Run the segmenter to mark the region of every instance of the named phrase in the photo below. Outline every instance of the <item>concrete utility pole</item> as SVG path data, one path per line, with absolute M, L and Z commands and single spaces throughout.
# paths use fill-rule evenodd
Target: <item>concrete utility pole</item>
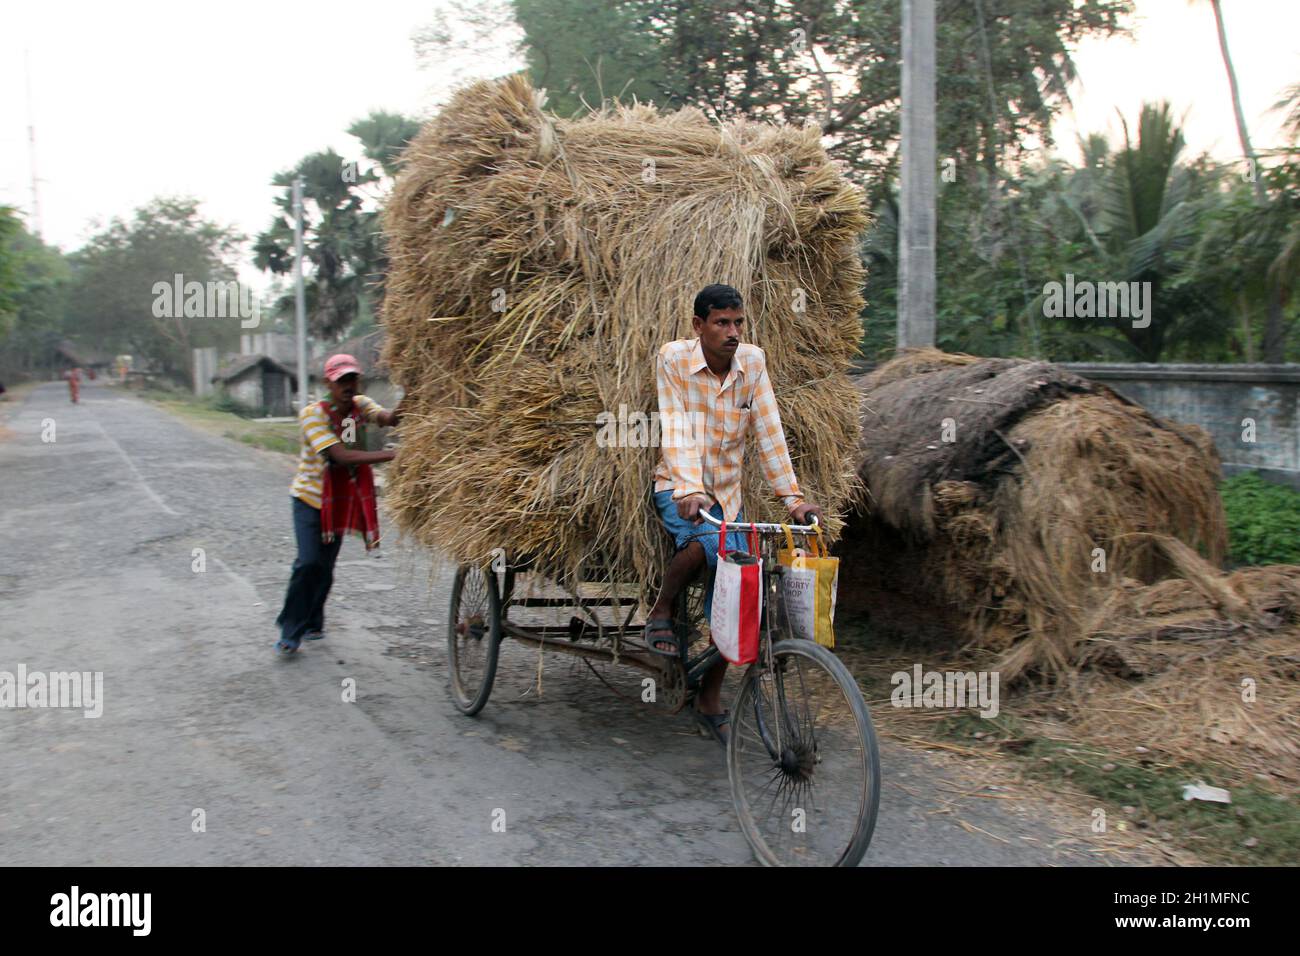
M 305 299 L 303 273 L 303 177 L 296 177 L 293 183 L 292 201 L 295 220 L 294 232 L 295 252 L 295 307 L 296 319 L 299 410 L 306 407 L 308 390 L 307 345 Z
M 934 346 L 936 333 L 935 304 L 936 160 L 935 103 L 935 0 L 902 0 L 902 89 L 898 317 L 898 347 Z

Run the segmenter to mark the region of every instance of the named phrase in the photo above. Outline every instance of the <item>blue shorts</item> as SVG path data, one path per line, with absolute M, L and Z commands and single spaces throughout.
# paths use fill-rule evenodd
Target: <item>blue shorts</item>
M 703 548 L 708 567 L 712 569 L 716 567 L 718 559 L 719 530 L 703 520 L 697 525 L 679 516 L 671 489 L 654 493 L 654 500 L 664 526 L 672 536 L 678 551 L 697 540 Z M 727 550 L 747 551 L 749 547 L 744 533 L 733 532 L 729 530 L 727 534 Z M 710 619 L 712 606 L 712 578 L 711 574 L 706 587 L 702 611 L 706 620 Z M 723 510 L 720 504 L 715 503 L 709 511 L 712 516 L 719 519 L 723 518 Z M 743 508 L 737 515 L 738 522 L 743 516 Z
M 654 500 L 664 526 L 672 536 L 677 550 L 681 550 L 693 541 L 698 541 L 703 548 L 709 568 L 716 567 L 718 557 L 719 531 L 715 526 L 703 521 L 696 524 L 679 516 L 670 490 L 654 492 Z M 749 551 L 749 546 L 743 533 L 727 531 L 727 550 Z M 721 504 L 715 503 L 708 512 L 717 519 L 724 517 Z M 743 508 L 736 517 L 738 521 L 743 519 Z

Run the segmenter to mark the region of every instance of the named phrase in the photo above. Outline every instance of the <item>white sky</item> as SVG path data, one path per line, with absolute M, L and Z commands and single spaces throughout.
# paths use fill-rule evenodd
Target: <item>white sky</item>
M 417 115 L 430 113 L 453 76 L 418 70 L 410 35 L 430 20 L 434 4 L 424 0 L 210 2 L 77 2 L 46 0 L 9 7 L 0 48 L 0 182 L 0 202 L 31 210 L 23 50 L 30 51 L 42 220 L 46 238 L 70 251 L 93 232 L 89 220 L 124 216 L 159 194 L 190 194 L 200 199 L 206 217 L 234 225 L 251 237 L 266 227 L 273 215 L 271 177 L 310 152 L 332 146 L 347 158 L 359 154 L 345 127 L 375 108 Z
M 1210 0 L 1137 0 L 1132 39 L 1088 40 L 1074 52 L 1080 80 L 1071 91 L 1075 113 L 1060 117 L 1055 130 L 1061 153 L 1077 162 L 1076 132 L 1106 132 L 1115 143 L 1123 137 L 1116 109 L 1122 112 L 1134 132 L 1141 102 L 1169 99 L 1176 117 L 1183 117 L 1188 156 L 1207 151 L 1222 161 L 1241 156 L 1228 84 Z M 1300 81 L 1300 0 L 1222 0 L 1224 23 L 1252 145 L 1258 149 L 1279 146 L 1282 113 L 1269 112 L 1288 86 Z
M 418 69 L 410 34 L 430 20 L 438 0 L 162 2 L 45 0 L 8 7 L 0 54 L 0 203 L 31 208 L 23 52 L 30 50 L 43 223 L 46 239 L 71 251 L 93 231 L 91 222 L 129 213 L 157 195 L 194 194 L 208 217 L 234 225 L 251 237 L 266 226 L 273 211 L 270 178 L 311 151 L 331 146 L 347 157 L 355 152 L 345 127 L 374 108 L 427 116 L 453 84 L 480 75 L 493 75 L 514 67 L 506 44 L 493 56 L 444 65 L 434 71 Z M 1076 53 L 1082 82 L 1074 93 L 1076 112 L 1057 128 L 1062 150 L 1074 160 L 1074 129 L 1118 131 L 1116 106 L 1132 120 L 1142 99 L 1170 98 L 1178 112 L 1189 109 L 1186 128 L 1191 153 L 1207 149 L 1224 160 L 1240 153 L 1209 0 L 1138 0 L 1135 39 L 1087 42 Z M 1280 117 L 1267 112 L 1287 84 L 1300 80 L 1300 3 L 1295 0 L 1223 0 L 1227 30 L 1255 146 L 1274 146 Z

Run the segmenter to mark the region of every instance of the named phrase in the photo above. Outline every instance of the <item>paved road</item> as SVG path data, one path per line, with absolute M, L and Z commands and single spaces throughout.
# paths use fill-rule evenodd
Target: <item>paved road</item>
M 105 679 L 102 717 L 62 709 L 0 709 L 0 864 L 748 864 L 751 855 L 733 817 L 721 749 L 693 733 L 690 721 L 619 701 L 582 666 L 548 655 L 538 696 L 535 651 L 507 645 L 495 696 L 477 721 L 456 714 L 446 695 L 445 618 L 449 572 L 391 539 L 381 559 L 367 558 L 353 539 L 344 545 L 328 616 L 329 638 L 287 661 L 273 656 L 274 623 L 293 553 L 288 490 L 293 462 L 195 429 L 131 395 L 90 383 L 73 407 L 62 384 L 39 386 L 22 405 L 0 406 L 0 568 L 0 671 L 101 671 Z M 866 865 L 922 864 L 989 865 L 1098 862 L 1085 814 L 1055 815 L 1020 801 L 975 799 L 946 804 L 966 783 L 925 753 L 885 745 L 882 811 Z M 343 702 L 343 679 L 356 680 L 356 702 Z M 204 549 L 207 571 L 194 571 L 194 548 Z M 497 810 L 504 811 L 505 833 L 492 830 Z M 51 419 L 56 441 L 41 441 Z

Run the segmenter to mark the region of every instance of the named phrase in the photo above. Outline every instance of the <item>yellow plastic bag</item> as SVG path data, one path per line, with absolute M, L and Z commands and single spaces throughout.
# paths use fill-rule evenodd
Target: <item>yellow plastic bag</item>
M 830 648 L 835 646 L 833 623 L 837 591 L 839 559 L 829 555 L 819 530 L 809 538 L 809 549 L 796 549 L 790 527 L 783 525 L 788 548 L 778 550 L 778 563 L 791 569 L 784 576 L 784 596 L 791 627 L 796 637 L 815 640 L 818 644 Z

